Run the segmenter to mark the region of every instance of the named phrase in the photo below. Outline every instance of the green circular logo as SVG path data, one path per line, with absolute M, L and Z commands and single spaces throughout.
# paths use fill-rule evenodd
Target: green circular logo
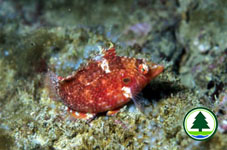
M 189 111 L 184 118 L 183 125 L 184 129 L 188 136 L 195 140 L 202 141 L 202 140 L 206 140 L 210 138 L 214 135 L 216 131 L 218 126 L 218 122 L 216 117 L 214 113 L 210 110 L 207 108 L 202 107 L 198 107 Z

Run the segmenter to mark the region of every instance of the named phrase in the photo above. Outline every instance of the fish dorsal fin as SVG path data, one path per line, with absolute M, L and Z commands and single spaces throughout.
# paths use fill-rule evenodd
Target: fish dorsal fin
M 107 50 L 103 50 L 104 57 L 103 55 L 103 57 L 107 59 L 110 58 L 117 56 L 116 55 L 116 51 L 114 47 L 112 47 Z

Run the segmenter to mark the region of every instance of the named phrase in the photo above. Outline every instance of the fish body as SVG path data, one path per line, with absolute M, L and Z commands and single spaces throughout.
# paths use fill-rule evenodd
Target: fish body
M 64 78 L 59 76 L 55 77 L 52 77 L 52 81 L 57 93 L 65 105 L 69 107 L 72 110 L 77 112 L 77 117 L 81 113 L 86 114 L 84 113 L 96 114 L 101 112 L 112 111 L 116 110 L 123 106 L 136 96 L 151 80 L 160 74 L 163 70 L 163 66 L 148 62 L 142 59 L 131 58 L 119 56 L 116 55 L 115 49 L 113 47 L 107 50 L 103 50 L 103 54 L 100 58 L 89 61 L 87 65 L 80 68 L 74 73 L 69 76 Z

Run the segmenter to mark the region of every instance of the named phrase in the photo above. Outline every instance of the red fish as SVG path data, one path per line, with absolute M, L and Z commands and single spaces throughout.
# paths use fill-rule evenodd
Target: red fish
M 140 59 L 117 56 L 114 47 L 102 51 L 102 56 L 98 57 L 94 60 L 90 60 L 87 65 L 79 68 L 76 72 L 69 76 L 64 78 L 56 75 L 53 73 L 49 73 L 52 84 L 52 88 L 55 88 L 56 92 L 63 102 L 70 110 L 74 111 L 72 115 L 76 118 L 85 119 L 89 119 L 94 117 L 97 113 L 109 111 L 106 114 L 111 115 L 115 114 L 118 110 L 132 99 L 133 100 L 138 93 L 154 78 L 160 74 L 163 71 L 164 67 L 160 65 Z

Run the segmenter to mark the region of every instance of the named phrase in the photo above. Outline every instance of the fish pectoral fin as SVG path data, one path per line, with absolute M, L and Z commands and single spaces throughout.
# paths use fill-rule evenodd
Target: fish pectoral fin
M 76 119 L 80 119 L 83 120 L 91 122 L 89 121 L 93 120 L 96 115 L 96 113 L 86 113 L 78 112 L 71 110 L 69 111 L 72 117 Z
M 113 116 L 117 114 L 120 110 L 121 109 L 115 109 L 117 110 L 112 110 L 107 112 L 107 116 Z

